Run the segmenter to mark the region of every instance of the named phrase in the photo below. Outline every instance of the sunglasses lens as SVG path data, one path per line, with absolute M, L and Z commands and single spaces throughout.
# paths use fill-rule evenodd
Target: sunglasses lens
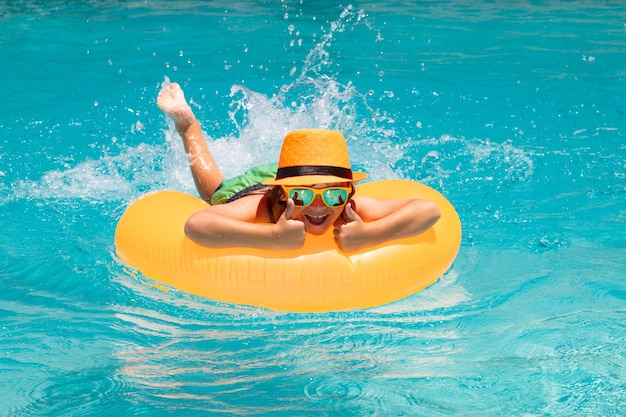
M 336 207 L 344 205 L 347 201 L 348 193 L 346 189 L 336 188 L 318 189 L 320 190 L 309 188 L 291 188 L 289 191 L 289 198 L 293 200 L 295 205 L 303 207 L 310 205 L 317 194 L 321 194 L 323 202 L 330 207 Z
M 312 190 L 305 188 L 294 188 L 289 191 L 289 198 L 291 198 L 296 206 L 307 206 L 311 203 L 315 196 L 314 192 Z
M 322 195 L 323 195 L 323 199 L 326 205 L 333 207 L 337 206 L 341 206 L 345 204 L 347 199 L 347 194 L 346 190 L 337 188 L 325 189 Z

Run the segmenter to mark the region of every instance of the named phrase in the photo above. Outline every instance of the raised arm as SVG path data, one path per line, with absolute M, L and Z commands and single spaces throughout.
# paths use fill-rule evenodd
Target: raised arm
M 440 211 L 436 204 L 428 200 L 414 199 L 402 199 L 380 200 L 363 196 L 356 196 L 346 207 L 345 212 L 348 222 L 335 225 L 334 235 L 338 246 L 345 251 L 352 251 L 380 244 L 391 240 L 418 235 L 433 226 L 439 219 L 441 215 Z

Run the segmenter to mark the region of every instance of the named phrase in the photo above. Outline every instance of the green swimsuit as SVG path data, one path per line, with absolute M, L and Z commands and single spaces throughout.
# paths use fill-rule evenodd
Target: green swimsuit
M 261 184 L 266 180 L 275 178 L 277 169 L 277 163 L 272 163 L 251 168 L 242 175 L 223 181 L 222 183 L 211 197 L 210 201 L 211 205 L 225 204 L 245 196 L 255 194 L 264 194 L 271 186 Z

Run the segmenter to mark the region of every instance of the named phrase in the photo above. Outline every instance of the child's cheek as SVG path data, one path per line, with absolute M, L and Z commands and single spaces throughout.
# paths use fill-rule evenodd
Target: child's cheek
M 291 217 L 293 219 L 299 220 L 303 220 L 303 218 L 302 214 L 304 209 L 302 208 L 294 208 L 294 210 Z

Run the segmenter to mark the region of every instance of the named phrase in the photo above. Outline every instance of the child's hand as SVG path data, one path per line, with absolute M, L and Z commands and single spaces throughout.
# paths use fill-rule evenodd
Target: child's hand
M 305 226 L 303 222 L 298 220 L 293 220 L 291 217 L 296 206 L 291 198 L 286 201 L 286 209 L 275 224 L 276 229 L 275 238 L 276 247 L 282 249 L 298 249 L 304 245 L 306 234 Z
M 354 251 L 370 245 L 366 236 L 366 231 L 367 225 L 354 210 L 351 201 L 345 207 L 344 212 L 348 222 L 343 224 L 336 223 L 334 226 L 334 238 L 339 248 L 345 251 Z

